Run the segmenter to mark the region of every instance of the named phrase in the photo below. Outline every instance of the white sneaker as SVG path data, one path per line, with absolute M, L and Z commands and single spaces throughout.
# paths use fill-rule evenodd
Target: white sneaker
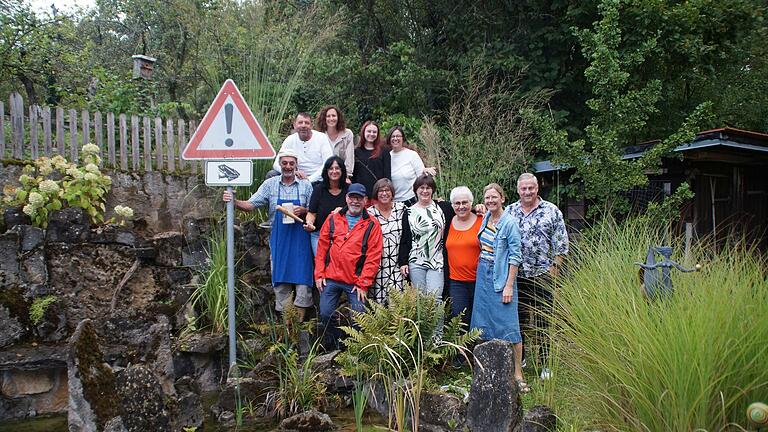
M 541 372 L 540 377 L 542 380 L 547 380 L 551 378 L 552 374 L 551 370 L 550 369 L 545 367 L 546 368 L 542 368 Z

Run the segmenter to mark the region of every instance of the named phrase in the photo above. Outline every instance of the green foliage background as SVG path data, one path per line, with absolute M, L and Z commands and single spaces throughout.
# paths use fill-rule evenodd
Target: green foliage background
M 441 150 L 450 154 L 455 146 L 490 135 L 488 130 L 456 137 L 454 113 L 468 95 L 466 86 L 481 70 L 484 83 L 475 83 L 502 96 L 492 101 L 494 109 L 516 122 L 521 108 L 546 114 L 547 126 L 527 120 L 511 126 L 523 138 L 509 143 L 515 153 L 498 160 L 507 170 L 489 170 L 481 179 L 465 174 L 447 184 L 496 181 L 503 184 L 537 159 L 552 158 L 572 163 L 586 183 L 585 196 L 598 200 L 640 183 L 641 168 L 655 165 L 652 157 L 627 171 L 625 164 L 614 161 L 617 148 L 653 139 L 667 139 L 659 152 L 701 128 L 727 126 L 768 131 L 767 3 L 744 0 L 704 1 L 594 0 L 567 2 L 559 0 L 486 1 L 306 0 L 163 0 L 98 0 L 94 8 L 71 11 L 33 11 L 27 0 L 4 2 L 0 17 L 0 95 L 19 90 L 31 102 L 91 109 L 199 118 L 226 78 L 235 79 L 256 113 L 266 119 L 269 137 L 277 143 L 290 127 L 290 116 L 297 111 L 317 112 L 323 104 L 337 104 L 345 114 L 354 133 L 364 121 L 372 118 L 387 126 L 405 124 L 411 142 L 424 151 L 416 126 L 428 120 L 440 131 Z M 133 53 L 157 57 L 154 82 L 130 80 Z M 575 165 L 577 152 L 591 154 L 618 179 L 598 188 L 587 164 Z M 504 133 L 503 125 L 487 120 L 479 122 Z

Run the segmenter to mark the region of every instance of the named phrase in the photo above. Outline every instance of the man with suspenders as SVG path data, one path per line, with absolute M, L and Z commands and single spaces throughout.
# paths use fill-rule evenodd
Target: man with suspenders
M 356 312 L 363 312 L 368 289 L 372 286 L 380 265 L 383 244 L 381 228 L 377 220 L 369 215 L 365 209 L 367 202 L 367 190 L 362 184 L 354 183 L 349 186 L 346 197 L 346 206 L 340 211 L 330 215 L 321 228 L 315 260 L 315 275 L 316 285 L 321 293 L 320 298 L 320 321 L 324 332 L 323 343 L 327 350 L 337 349 L 339 336 L 333 316 L 342 293 L 346 293 L 349 301 L 350 308 Z

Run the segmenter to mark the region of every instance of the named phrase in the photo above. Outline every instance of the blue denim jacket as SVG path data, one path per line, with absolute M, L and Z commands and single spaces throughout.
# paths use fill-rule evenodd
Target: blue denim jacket
M 494 243 L 494 252 L 493 283 L 495 292 L 502 292 L 509 274 L 509 266 L 514 265 L 519 267 L 522 261 L 521 250 L 521 241 L 519 228 L 514 218 L 508 213 L 504 211 L 497 225 L 497 231 Z M 486 212 L 481 225 L 480 232 L 484 230 L 488 223 L 491 212 Z

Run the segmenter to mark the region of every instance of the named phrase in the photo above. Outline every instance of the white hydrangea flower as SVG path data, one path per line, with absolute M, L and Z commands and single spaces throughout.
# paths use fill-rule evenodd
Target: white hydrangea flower
M 23 185 L 26 185 L 32 182 L 32 177 L 26 174 L 22 174 L 19 178 L 19 182 Z
M 85 166 L 85 170 L 92 173 L 98 173 L 99 171 L 99 170 L 98 166 L 92 163 L 90 163 Z
M 56 194 L 60 191 L 60 187 L 59 186 L 55 181 L 51 180 L 43 180 L 39 185 L 40 190 L 46 193 L 52 194 Z
M 98 177 L 96 174 L 89 172 L 83 176 L 84 179 L 88 181 L 95 181 L 99 178 Z
M 45 200 L 45 198 L 39 193 L 34 191 L 29 194 L 28 200 L 29 199 L 30 204 L 36 207 L 41 207 Z
M 124 218 L 128 219 L 133 217 L 134 213 L 133 209 L 127 206 L 126 206 L 119 205 L 114 207 L 114 210 L 116 214 L 123 217 Z
M 90 143 L 85 145 L 82 148 L 82 152 L 87 154 L 90 153 L 95 154 L 100 152 L 100 150 L 98 146 L 94 144 Z
M 31 204 L 28 204 L 24 206 L 22 210 L 23 212 L 33 218 L 36 214 L 37 208 Z

